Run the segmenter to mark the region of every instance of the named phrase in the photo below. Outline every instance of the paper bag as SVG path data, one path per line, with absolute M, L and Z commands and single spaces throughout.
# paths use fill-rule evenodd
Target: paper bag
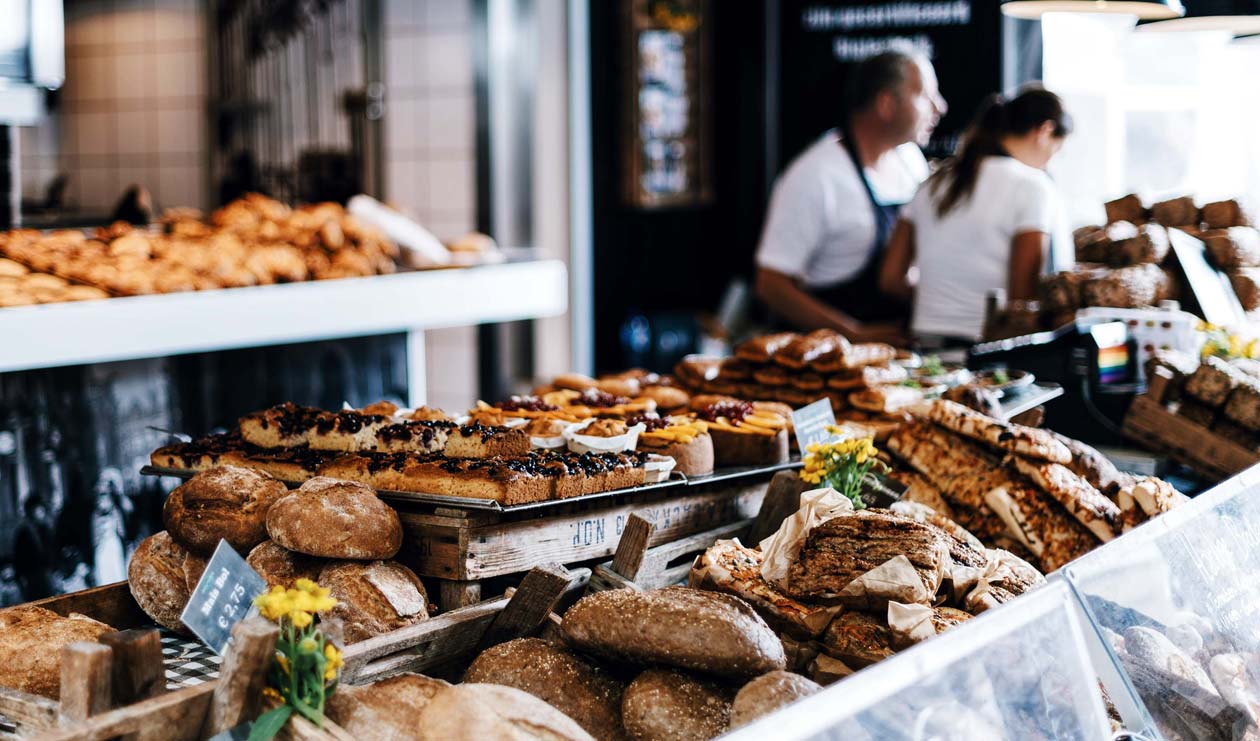
M 834 517 L 854 513 L 851 500 L 829 487 L 802 492 L 800 507 L 796 513 L 784 520 L 778 530 L 759 544 L 764 557 L 760 572 L 765 580 L 780 588 L 786 588 L 789 569 L 796 560 L 800 549 L 812 528 Z
M 847 607 L 881 614 L 890 602 L 930 604 L 935 594 L 925 586 L 922 578 L 906 555 L 898 555 L 852 580 L 836 595 Z
M 906 604 L 890 601 L 888 605 L 887 621 L 891 632 L 893 649 L 900 650 L 937 635 L 933 619 L 935 612 L 930 606 L 919 604 Z

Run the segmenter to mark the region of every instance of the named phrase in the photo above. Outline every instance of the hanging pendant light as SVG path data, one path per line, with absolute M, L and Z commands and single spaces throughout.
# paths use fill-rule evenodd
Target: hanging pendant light
M 1140 20 L 1160 20 L 1178 18 L 1185 15 L 1185 9 L 1180 0 L 1010 0 L 1001 5 L 1001 12 L 1008 17 L 1036 20 L 1048 12 L 1125 14 L 1135 16 Z
M 1136 30 L 1146 32 L 1184 32 L 1223 31 L 1231 33 L 1236 37 L 1249 37 L 1260 33 L 1260 15 L 1214 15 L 1179 18 L 1139 25 Z

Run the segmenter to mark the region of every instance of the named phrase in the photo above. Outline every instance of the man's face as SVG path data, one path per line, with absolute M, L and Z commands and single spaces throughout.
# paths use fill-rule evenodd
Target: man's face
M 926 145 L 936 125 L 949 108 L 940 93 L 934 69 L 929 62 L 923 61 L 912 65 L 908 68 L 905 82 L 899 89 L 890 93 L 891 101 L 888 124 L 890 129 L 897 134 L 900 143 L 914 142 L 921 146 Z

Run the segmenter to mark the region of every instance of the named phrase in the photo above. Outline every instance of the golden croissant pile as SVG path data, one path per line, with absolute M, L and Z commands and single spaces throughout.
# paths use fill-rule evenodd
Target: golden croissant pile
M 32 271 L 115 295 L 126 296 L 365 276 L 394 272 L 399 248 L 377 230 L 358 221 L 335 202 L 292 208 L 267 197 L 252 193 L 215 211 L 207 224 L 196 212 L 179 208 L 165 213 L 162 233 L 119 222 L 89 234 L 76 230 L 52 231 L 16 230 L 0 234 L 0 255 Z M 14 290 L 6 292 L 2 306 L 102 297 L 101 293 Z

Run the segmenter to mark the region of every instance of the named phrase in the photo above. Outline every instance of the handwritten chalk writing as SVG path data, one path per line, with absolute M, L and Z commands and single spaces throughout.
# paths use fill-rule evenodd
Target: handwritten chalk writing
M 900 2 L 865 5 L 848 5 L 840 7 L 811 6 L 802 11 L 802 27 L 809 31 L 819 31 L 936 26 L 965 26 L 971 22 L 972 8 L 969 0 L 949 0 L 942 2 Z

